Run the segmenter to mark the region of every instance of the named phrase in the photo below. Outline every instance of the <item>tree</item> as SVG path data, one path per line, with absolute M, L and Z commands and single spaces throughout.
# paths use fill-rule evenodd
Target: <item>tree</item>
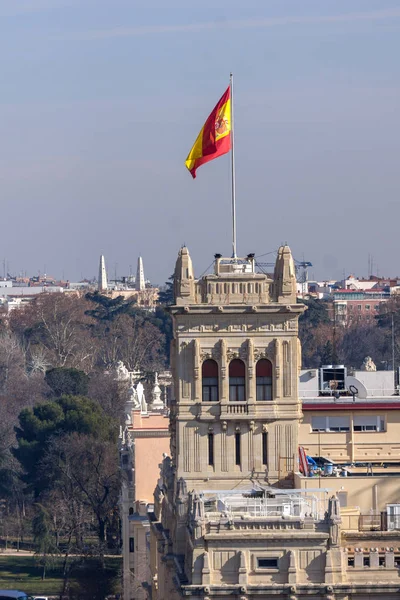
M 158 299 L 159 303 L 163 306 L 168 306 L 174 304 L 174 274 L 172 274 L 166 282 L 164 286 L 160 290 Z
M 138 309 L 133 316 L 126 314 L 121 314 L 111 322 L 103 325 L 99 342 L 100 346 L 99 356 L 104 367 L 115 365 L 120 359 L 130 371 L 140 371 L 145 372 L 163 369 L 165 363 L 164 346 L 165 339 L 159 329 L 151 323 L 149 317 Z
M 390 330 L 388 332 L 385 328 L 377 327 L 374 322 L 370 323 L 362 320 L 352 324 L 345 330 L 340 343 L 340 349 L 344 364 L 356 368 L 360 368 L 366 356 L 370 356 L 377 366 L 378 369 L 383 367 L 387 363 L 391 364 L 392 355 Z
M 89 385 L 88 396 L 97 402 L 102 408 L 106 414 L 114 419 L 119 423 L 123 423 L 125 402 L 128 396 L 129 380 L 125 381 L 120 381 L 115 378 L 115 372 L 108 372 L 100 371 L 90 378 Z
M 326 324 L 331 322 L 328 311 L 328 303 L 323 300 L 317 300 L 313 299 L 301 300 L 299 298 L 298 303 L 302 303 L 307 306 L 307 310 L 300 316 L 299 321 L 300 324 L 310 325 L 314 327 L 319 326 L 322 322 Z
M 84 372 L 74 368 L 56 368 L 46 371 L 45 380 L 53 392 L 55 396 L 59 397 L 63 395 L 84 396 L 88 394 L 89 377 Z
M 28 353 L 35 355 L 35 351 L 40 347 L 45 350 L 45 359 L 54 367 L 72 367 L 79 368 L 88 373 L 92 370 L 96 354 L 95 344 L 96 340 L 91 334 L 92 319 L 86 315 L 87 301 L 79 296 L 62 293 L 42 293 L 21 311 L 13 311 L 10 317 L 10 328 L 20 339 Z
M 321 364 L 325 364 L 322 359 L 321 354 L 325 354 L 329 348 L 324 348 L 327 341 L 332 339 L 332 323 L 330 319 L 327 307 L 328 303 L 324 301 L 311 299 L 299 302 L 307 305 L 307 310 L 299 317 L 299 335 L 302 346 L 303 368 L 318 368 Z
M 54 541 L 54 537 L 52 531 L 52 522 L 51 517 L 46 507 L 40 504 L 36 504 L 36 514 L 32 522 L 32 530 L 36 547 L 36 555 L 39 556 L 39 563 L 42 567 L 42 580 L 44 580 L 46 576 L 46 569 L 50 566 L 54 564 L 54 558 L 58 553 L 58 549 Z
M 51 441 L 39 466 L 39 470 L 52 482 L 50 495 L 51 499 L 57 498 L 59 502 L 66 502 L 65 514 L 70 541 L 75 534 L 76 546 L 81 554 L 85 551 L 83 540 L 84 530 L 82 518 L 85 514 L 86 529 L 95 518 L 98 541 L 97 552 L 103 562 L 107 527 L 115 523 L 114 516 L 119 496 L 120 482 L 120 475 L 117 446 L 114 442 L 101 440 L 90 435 L 73 432 L 54 438 Z M 41 497 L 45 497 L 49 492 L 43 492 Z
M 331 341 L 327 340 L 322 349 L 321 356 L 321 366 L 324 365 L 331 364 L 335 364 L 337 363 L 337 359 L 334 353 L 333 345 Z
M 25 374 L 25 356 L 22 348 L 16 336 L 9 332 L 5 332 L 0 337 L 0 393 L 7 393 L 13 381 L 23 378 Z
M 136 304 L 136 300 L 132 299 L 126 300 L 122 295 L 115 298 L 111 298 L 103 295 L 97 291 L 93 293 L 87 293 L 85 298 L 96 306 L 92 309 L 87 309 L 86 314 L 98 321 L 111 321 L 121 314 L 126 314 L 130 309 L 132 305 Z
M 85 435 L 73 432 L 53 440 L 50 447 L 51 453 L 47 452 L 44 462 L 46 468 L 50 470 L 52 480 L 57 488 L 73 483 L 75 491 L 75 497 L 81 499 L 82 504 L 90 510 L 97 520 L 97 531 L 100 543 L 104 544 L 106 540 L 106 527 L 111 518 L 119 496 L 119 468 L 117 447 L 114 442 L 101 440 L 90 435 Z
M 19 425 L 16 429 L 16 435 L 18 446 L 13 452 L 24 470 L 24 480 L 34 492 L 36 497 L 44 490 L 53 484 L 47 474 L 38 468 L 44 456 L 49 443 L 52 437 L 75 432 L 92 436 L 95 439 L 116 442 L 117 428 L 116 422 L 105 414 L 99 404 L 85 397 L 77 396 L 63 396 L 56 399 L 22 411 L 19 416 Z

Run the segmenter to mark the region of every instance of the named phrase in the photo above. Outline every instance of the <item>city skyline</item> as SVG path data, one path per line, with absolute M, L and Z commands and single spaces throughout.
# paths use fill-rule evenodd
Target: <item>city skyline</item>
M 349 0 L 327 4 L 306 0 L 299 9 L 297 2 L 219 2 L 217 6 L 208 1 L 194 7 L 176 0 L 166 8 L 161 2 L 132 4 L 126 0 L 102 0 L 2 1 L 0 15 L 6 34 L 1 38 L 4 78 L 1 165 L 4 228 L 0 245 L 0 256 L 7 258 L 13 271 L 37 272 L 40 264 L 55 277 L 67 272 L 70 280 L 96 275 L 99 254 L 104 254 L 111 268 L 128 273 L 140 250 L 149 279 L 161 284 L 170 276 L 178 246 L 186 241 L 198 267 L 206 270 L 215 252 L 230 255 L 230 212 L 229 157 L 223 157 L 203 168 L 193 183 L 183 164 L 199 128 L 228 83 L 230 69 L 235 73 L 235 122 L 237 169 L 238 255 L 268 253 L 287 240 L 296 258 L 312 261 L 314 278 L 339 278 L 348 273 L 367 274 L 368 254 L 372 254 L 382 276 L 400 275 L 397 263 L 398 177 L 397 159 L 400 148 L 398 64 L 400 1 Z M 376 211 L 383 216 L 378 225 Z

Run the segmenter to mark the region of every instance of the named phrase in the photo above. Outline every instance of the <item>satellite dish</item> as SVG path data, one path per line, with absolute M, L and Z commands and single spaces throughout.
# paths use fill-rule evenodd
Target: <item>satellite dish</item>
M 368 394 L 367 390 L 365 386 L 360 380 L 353 376 L 347 376 L 345 379 L 345 385 L 347 389 L 351 391 L 350 388 L 351 386 L 355 387 L 358 391 L 357 396 L 358 399 L 366 399 L 368 395 Z

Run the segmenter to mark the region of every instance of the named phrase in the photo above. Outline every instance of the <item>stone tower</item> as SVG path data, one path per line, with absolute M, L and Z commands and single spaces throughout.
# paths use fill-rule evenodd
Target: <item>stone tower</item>
M 145 282 L 143 265 L 143 261 L 141 256 L 138 257 L 137 268 L 135 284 L 135 288 L 137 291 L 141 291 L 145 290 Z
M 104 256 L 102 254 L 100 257 L 99 269 L 98 282 L 98 289 L 100 292 L 103 291 L 107 291 L 108 288 L 107 277 L 105 262 Z
M 302 413 L 298 395 L 298 372 L 301 367 L 301 355 L 298 337 L 298 319 L 305 307 L 296 303 L 296 284 L 294 264 L 289 246 L 281 246 L 278 252 L 273 279 L 263 273 L 256 273 L 254 255 L 241 259 L 224 259 L 219 254 L 215 258 L 214 273 L 195 281 L 189 250 L 184 246 L 179 252 L 175 270 L 175 304 L 170 307 L 174 334 L 171 353 L 172 368 L 175 385 L 175 401 L 171 415 L 171 457 L 177 481 L 183 477 L 189 489 L 230 489 L 249 484 L 249 479 L 265 484 L 290 483 L 290 475 L 296 468 L 298 448 L 298 424 Z

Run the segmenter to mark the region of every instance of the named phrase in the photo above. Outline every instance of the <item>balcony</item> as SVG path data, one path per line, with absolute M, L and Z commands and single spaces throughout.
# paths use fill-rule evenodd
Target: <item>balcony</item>
M 345 531 L 352 532 L 399 532 L 400 536 L 400 515 L 396 514 L 389 514 L 385 511 L 373 514 L 355 514 L 351 515 L 341 514 L 342 527 Z
M 226 418 L 232 416 L 236 417 L 240 415 L 249 415 L 249 405 L 245 402 L 232 402 L 228 404 L 221 405 L 221 417 Z
M 216 402 L 200 402 L 196 403 L 196 416 L 198 420 L 213 421 L 218 419 L 227 420 L 253 419 L 272 418 L 277 418 L 277 414 L 281 415 L 288 414 L 297 416 L 298 407 L 296 402 L 279 403 L 272 401 L 258 401 L 250 403 L 246 402 L 230 401 L 226 403 Z

